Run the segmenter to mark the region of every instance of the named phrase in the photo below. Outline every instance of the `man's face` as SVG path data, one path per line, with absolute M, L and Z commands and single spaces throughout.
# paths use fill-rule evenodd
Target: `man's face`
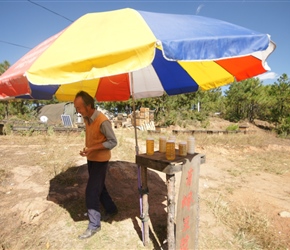
M 75 107 L 77 112 L 79 113 L 84 117 L 89 117 L 91 116 L 90 111 L 90 109 L 86 106 L 85 105 L 81 97 L 77 97 L 76 99 L 75 97 L 74 104 Z

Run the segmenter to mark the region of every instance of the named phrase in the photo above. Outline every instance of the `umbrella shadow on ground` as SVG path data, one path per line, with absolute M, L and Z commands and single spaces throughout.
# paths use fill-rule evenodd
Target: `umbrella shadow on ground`
M 111 196 L 118 207 L 119 213 L 113 219 L 113 221 L 122 221 L 131 218 L 134 228 L 142 242 L 142 236 L 140 216 L 140 198 L 138 190 L 138 176 L 136 164 L 128 162 L 116 161 L 111 161 L 109 165 L 106 181 L 106 186 Z M 55 176 L 50 182 L 50 188 L 47 200 L 54 202 L 68 211 L 74 221 L 87 221 L 85 202 L 85 190 L 88 176 L 86 164 L 79 166 L 70 168 L 66 171 Z M 167 247 L 161 246 L 167 237 L 167 223 L 166 202 L 167 189 L 165 183 L 156 172 L 147 169 L 149 194 L 148 199 L 149 203 L 150 227 L 149 237 L 153 244 L 155 249 Z M 106 223 L 112 223 L 111 220 Z

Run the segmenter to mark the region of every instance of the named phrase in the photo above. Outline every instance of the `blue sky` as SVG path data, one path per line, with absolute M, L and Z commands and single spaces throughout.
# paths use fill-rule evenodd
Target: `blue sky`
M 286 73 L 290 78 L 290 0 L 257 1 L 249 0 L 242 0 L 222 1 L 218 0 L 204 1 L 158 1 L 154 0 L 148 1 L 115 1 L 81 0 L 77 1 L 71 0 L 20 0 L 16 1 L 12 0 L 0 0 L 0 21 L 1 25 L 0 42 L 0 62 L 7 60 L 10 64 L 14 63 L 30 50 L 28 48 L 33 48 L 44 40 L 65 28 L 73 21 L 86 13 L 106 11 L 129 7 L 139 10 L 158 12 L 184 14 L 194 14 L 218 19 L 233 23 L 256 31 L 269 34 L 277 46 L 276 50 L 270 56 L 267 61 L 272 70 L 262 75 L 261 78 L 265 84 L 269 84 L 274 83 L 281 74 Z M 12 44 L 22 45 L 16 46 Z

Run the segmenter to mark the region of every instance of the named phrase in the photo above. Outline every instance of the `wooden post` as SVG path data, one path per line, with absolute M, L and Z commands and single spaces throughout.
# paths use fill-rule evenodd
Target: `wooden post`
M 142 211 L 141 218 L 143 222 L 144 236 L 144 243 L 143 241 L 144 246 L 147 246 L 149 241 L 149 211 L 148 199 L 148 195 L 147 176 L 147 167 L 142 167 L 141 169 L 142 187 L 142 207 L 143 207 Z
M 168 211 L 167 218 L 167 236 L 168 246 L 168 250 L 175 250 L 175 229 L 174 231 L 175 223 L 175 176 L 173 173 L 172 175 L 166 174 L 167 188 L 167 213 Z

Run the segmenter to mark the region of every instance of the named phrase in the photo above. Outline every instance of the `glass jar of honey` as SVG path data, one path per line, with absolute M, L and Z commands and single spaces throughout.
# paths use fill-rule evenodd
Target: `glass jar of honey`
M 146 154 L 149 155 L 153 155 L 154 153 L 154 139 L 152 138 L 147 138 L 146 141 Z
M 186 156 L 187 154 L 187 143 L 185 141 L 181 141 L 180 143 L 179 141 L 179 155 L 182 156 Z
M 159 152 L 164 153 L 166 152 L 166 136 L 160 136 L 159 139 Z
M 175 159 L 175 141 L 173 140 L 168 140 L 166 143 L 166 159 L 171 161 Z

